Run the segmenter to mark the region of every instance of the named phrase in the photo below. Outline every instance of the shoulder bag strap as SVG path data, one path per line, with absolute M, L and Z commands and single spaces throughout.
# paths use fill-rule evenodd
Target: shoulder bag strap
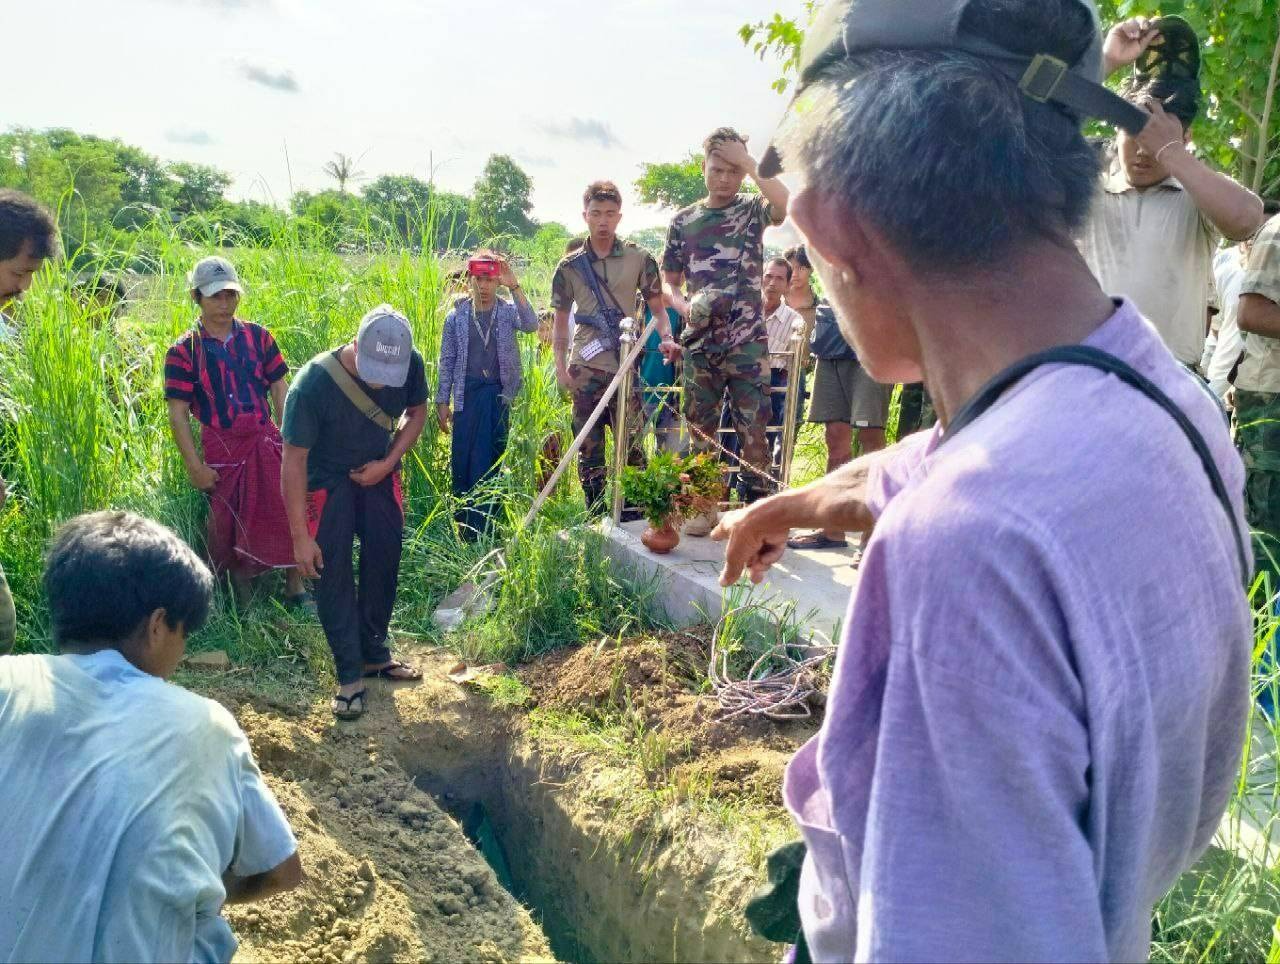
M 387 431 L 394 431 L 395 421 L 364 392 L 347 371 L 335 353 L 326 351 L 319 359 L 319 364 L 330 376 L 349 401 L 364 415 L 380 427 Z
M 1064 364 L 1090 367 L 1115 376 L 1154 402 L 1168 414 L 1183 432 L 1198 456 L 1215 496 L 1226 513 L 1234 533 L 1242 578 L 1246 579 L 1250 570 L 1248 543 L 1243 534 L 1225 484 L 1207 443 L 1190 418 L 1154 382 L 1114 355 L 1090 346 L 1074 345 L 1054 348 L 1029 356 L 998 374 L 971 399 L 948 425 L 941 444 L 953 437 L 991 408 L 1002 394 L 1036 368 L 1051 364 Z

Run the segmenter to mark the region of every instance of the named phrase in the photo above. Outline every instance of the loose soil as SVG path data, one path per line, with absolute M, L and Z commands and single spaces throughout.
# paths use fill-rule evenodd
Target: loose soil
M 518 674 L 529 690 L 524 706 L 500 706 L 482 687 L 457 685 L 446 676 L 455 658 L 439 651 L 412 653 L 427 677 L 417 684 L 370 683 L 369 711 L 356 723 L 336 723 L 325 702 L 265 698 L 253 684 L 225 674 L 199 674 L 194 686 L 227 704 L 245 729 L 267 779 L 295 828 L 308 881 L 296 891 L 226 911 L 242 945 L 237 960 L 339 962 L 409 960 L 776 960 L 780 948 L 749 933 L 740 909 L 762 878 L 761 857 L 743 841 L 775 841 L 755 827 L 785 828 L 780 807 L 780 777 L 787 758 L 816 730 L 816 721 L 782 725 L 759 719 L 720 720 L 714 699 L 694 689 L 705 672 L 705 642 L 697 635 L 677 633 L 559 651 L 526 666 Z M 524 906 L 505 890 L 455 819 L 479 803 L 489 815 Z M 612 749 L 608 738 L 593 744 L 562 728 L 562 720 L 599 721 L 605 734 L 619 734 L 619 719 L 634 731 L 634 742 Z

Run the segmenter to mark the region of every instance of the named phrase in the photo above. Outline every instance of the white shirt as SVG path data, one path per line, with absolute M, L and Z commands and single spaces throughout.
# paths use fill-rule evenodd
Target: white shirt
M 1220 398 L 1224 398 L 1230 386 L 1228 377 L 1244 349 L 1244 339 L 1238 327 L 1238 314 L 1240 287 L 1244 277 L 1244 263 L 1238 248 L 1231 248 L 1218 253 L 1214 260 L 1215 281 L 1219 296 L 1220 322 L 1216 347 L 1205 371 L 1210 389 Z
M 296 851 L 296 842 L 283 813 L 263 781 L 246 738 L 230 714 L 222 706 L 136 669 L 115 649 L 87 655 L 29 655 L 0 657 L 0 811 L 5 853 L 0 862 L 0 960 L 229 961 L 236 948 L 235 937 L 219 912 L 226 896 L 221 877 L 229 867 L 238 877 L 263 873 L 281 864 Z
M 795 321 L 800 321 L 803 325 L 803 318 L 796 310 L 791 308 L 784 302 L 780 302 L 778 308 L 766 318 L 765 322 L 768 335 L 768 346 L 770 354 L 770 368 L 775 369 L 786 369 L 788 365 L 788 357 L 792 351 L 791 337 Z
M 1174 178 L 1140 191 L 1129 184 L 1118 161 L 1103 178 L 1101 191 L 1080 240 L 1080 250 L 1107 294 L 1132 300 L 1143 315 L 1154 324 L 1168 348 L 1183 364 L 1194 365 L 1200 361 L 1205 337 L 1215 232 L 1182 186 Z

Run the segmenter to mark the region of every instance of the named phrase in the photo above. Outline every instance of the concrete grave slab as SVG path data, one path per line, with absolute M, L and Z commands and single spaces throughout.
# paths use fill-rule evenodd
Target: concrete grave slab
M 642 521 L 622 523 L 616 526 L 607 520 L 600 525 L 606 540 L 605 551 L 620 569 L 642 579 L 656 578 L 659 584 L 659 600 L 671 620 L 682 626 L 720 618 L 727 592 L 717 584 L 723 563 L 723 544 L 704 537 L 683 536 L 678 546 L 668 555 L 657 555 L 646 549 L 639 538 L 647 524 Z M 812 629 L 835 642 L 859 574 L 852 566 L 853 550 L 789 551 L 755 592 L 755 599 L 776 610 L 788 602 L 794 602 L 797 614 Z

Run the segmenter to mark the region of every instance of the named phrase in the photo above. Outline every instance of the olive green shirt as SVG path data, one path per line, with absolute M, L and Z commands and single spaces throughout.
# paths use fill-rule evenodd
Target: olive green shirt
M 646 301 L 662 295 L 661 278 L 655 258 L 642 248 L 616 238 L 612 251 L 604 258 L 597 257 L 588 242 L 585 249 L 602 289 L 607 288 L 621 309 L 629 315 L 635 315 L 637 292 Z M 577 316 L 601 314 L 602 307 L 598 304 L 589 284 L 573 262 L 583 254 L 580 250 L 564 257 L 557 267 L 552 282 L 551 304 L 554 309 L 569 308 L 576 303 Z M 618 352 L 610 350 L 596 352 L 593 346 L 598 334 L 597 330 L 579 320 L 574 333 L 574 344 L 569 363 L 607 372 L 616 372 L 618 368 Z

